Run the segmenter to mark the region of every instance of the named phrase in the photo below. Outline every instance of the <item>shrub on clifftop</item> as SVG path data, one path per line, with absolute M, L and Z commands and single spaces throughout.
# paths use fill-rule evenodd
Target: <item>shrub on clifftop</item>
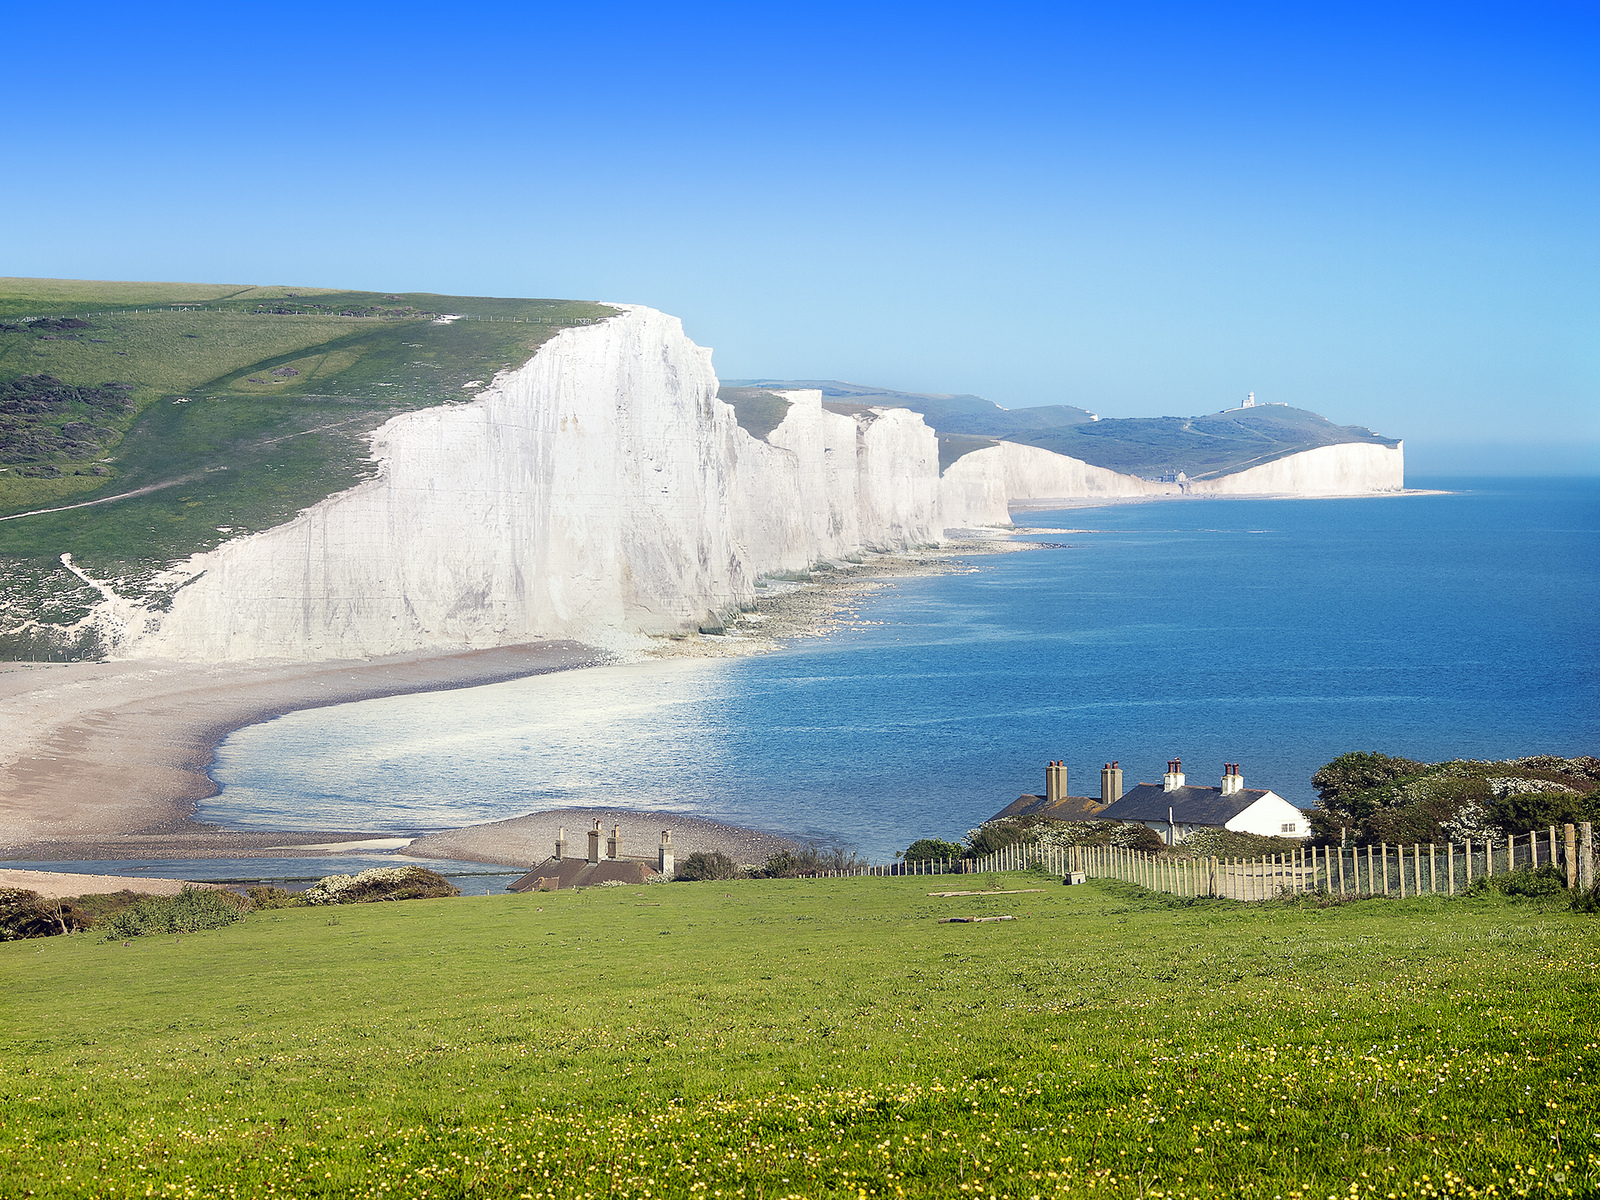
M 697 852 L 689 854 L 677 867 L 674 877 L 675 881 L 709 881 L 734 879 L 740 874 L 739 867 L 726 855 L 720 852 Z
M 0 889 L 0 942 L 70 933 L 88 928 L 90 921 L 70 900 L 49 900 L 30 890 L 6 887 Z
M 460 896 L 460 891 L 436 872 L 419 866 L 405 866 L 397 868 L 374 868 L 355 875 L 335 875 L 323 878 L 303 893 L 304 902 L 309 905 L 346 904 Z
M 966 848 L 959 844 L 932 838 L 923 838 L 912 843 L 904 853 L 903 858 L 906 862 L 953 860 L 961 859 L 966 854 Z
M 186 887 L 177 896 L 149 896 L 114 912 L 98 928 L 104 928 L 106 940 L 126 939 L 134 936 L 189 933 L 220 928 L 242 919 L 250 906 L 247 900 L 229 891 L 213 888 Z

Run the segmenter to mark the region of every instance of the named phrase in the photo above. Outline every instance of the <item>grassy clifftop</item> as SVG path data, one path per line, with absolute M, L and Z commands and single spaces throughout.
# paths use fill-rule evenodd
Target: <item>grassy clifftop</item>
M 92 636 L 72 629 L 99 597 L 59 562 L 63 553 L 127 595 L 149 595 L 150 578 L 167 565 L 237 534 L 265 530 L 368 474 L 365 434 L 399 413 L 469 399 L 500 370 L 519 365 L 560 329 L 605 318 L 615 310 L 585 302 L 190 284 L 0 279 L 0 658 L 77 657 L 95 653 Z
M 1192 417 L 1103 418 L 1068 404 L 1007 410 L 977 396 L 909 393 L 830 380 L 790 381 L 737 381 L 751 388 L 820 388 L 827 403 L 861 406 L 904 407 L 923 414 L 940 435 L 941 467 L 998 439 L 1033 445 L 1115 471 L 1150 478 L 1183 472 L 1192 478 L 1213 478 L 1321 446 L 1359 442 L 1396 446 L 1397 440 L 1378 435 L 1363 426 L 1340 426 L 1315 413 L 1276 403 Z

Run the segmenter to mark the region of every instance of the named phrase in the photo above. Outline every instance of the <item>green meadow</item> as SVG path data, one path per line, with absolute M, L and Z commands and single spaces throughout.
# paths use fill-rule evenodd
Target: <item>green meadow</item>
M 174 562 L 239 535 L 272 527 L 371 474 L 367 434 L 397 414 L 468 399 L 503 369 L 520 365 L 562 327 L 603 318 L 613 310 L 586 302 L 346 292 L 307 289 L 0 279 L 0 658 L 93 656 L 93 647 L 54 633 L 80 620 L 100 597 L 60 565 L 62 553 L 125 596 L 161 604 L 150 578 Z M 84 392 L 88 400 L 45 405 L 25 390 L 41 376 Z M 439 324 L 436 314 L 463 314 L 465 318 Z
M 1043 891 L 932 899 L 927 879 L 877 878 L 707 883 L 258 912 L 218 932 L 104 942 L 93 933 L 0 945 L 0 1196 L 716 1197 L 1265 1197 L 1595 1196 L 1600 1190 L 1598 924 L 1553 903 L 1488 896 L 1343 904 L 1187 902 L 1104 881 L 1067 889 L 1049 877 L 1022 873 L 941 882 Z M 947 925 L 950 915 L 1014 915 L 1015 921 Z

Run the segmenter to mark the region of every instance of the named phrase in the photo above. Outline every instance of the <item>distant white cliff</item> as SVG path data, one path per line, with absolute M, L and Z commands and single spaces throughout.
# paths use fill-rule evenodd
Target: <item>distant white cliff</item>
M 1137 497 L 1177 491 L 1032 447 L 1004 443 L 963 456 L 940 477 L 936 436 L 917 413 L 889 407 L 846 416 L 823 409 L 819 391 L 786 392 L 788 413 L 764 441 L 744 431 L 718 395 L 709 351 L 692 344 L 676 319 L 643 307 L 620 306 L 620 316 L 563 332 L 472 402 L 397 416 L 373 436 L 376 477 L 316 505 L 283 526 L 232 541 L 186 562 L 174 575 L 187 581 L 164 614 L 109 600 L 120 656 L 196 659 L 342 658 L 515 644 L 542 638 L 568 638 L 616 648 L 638 644 L 641 635 L 688 630 L 752 596 L 757 578 L 864 549 L 893 550 L 935 542 L 946 528 L 1007 524 L 1011 501 L 1048 497 Z M 1326 447 L 1190 488 L 1203 492 L 1353 494 L 1401 487 L 1400 452 L 1364 445 Z

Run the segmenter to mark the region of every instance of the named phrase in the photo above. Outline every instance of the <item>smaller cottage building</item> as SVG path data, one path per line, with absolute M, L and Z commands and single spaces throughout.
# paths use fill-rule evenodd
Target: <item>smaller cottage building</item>
M 1187 786 L 1180 759 L 1170 760 L 1162 784 L 1140 783 L 1095 815 L 1095 819 L 1141 824 L 1156 831 L 1168 845 L 1175 845 L 1201 830 L 1225 830 L 1271 836 L 1304 838 L 1311 835 L 1305 812 L 1268 789 L 1245 789 L 1239 764 L 1225 763 L 1220 787 Z M 1114 790 L 1120 794 L 1120 770 L 1116 774 Z
M 588 833 L 588 854 L 585 859 L 567 855 L 566 829 L 559 829 L 553 855 L 507 887 L 507 891 L 522 892 L 593 886 L 604 883 L 643 884 L 659 878 L 671 878 L 675 870 L 674 853 L 670 831 L 662 830 L 661 843 L 653 860 L 622 855 L 620 824 L 605 839 L 605 857 L 601 856 L 602 826 L 597 819 Z
M 1104 806 L 1111 801 L 1103 794 L 1100 800 L 1090 797 L 1068 795 L 1068 771 L 1064 759 L 1047 763 L 1045 795 L 1023 794 L 991 819 L 1035 814 L 1056 821 L 1080 821 L 1096 819 Z

